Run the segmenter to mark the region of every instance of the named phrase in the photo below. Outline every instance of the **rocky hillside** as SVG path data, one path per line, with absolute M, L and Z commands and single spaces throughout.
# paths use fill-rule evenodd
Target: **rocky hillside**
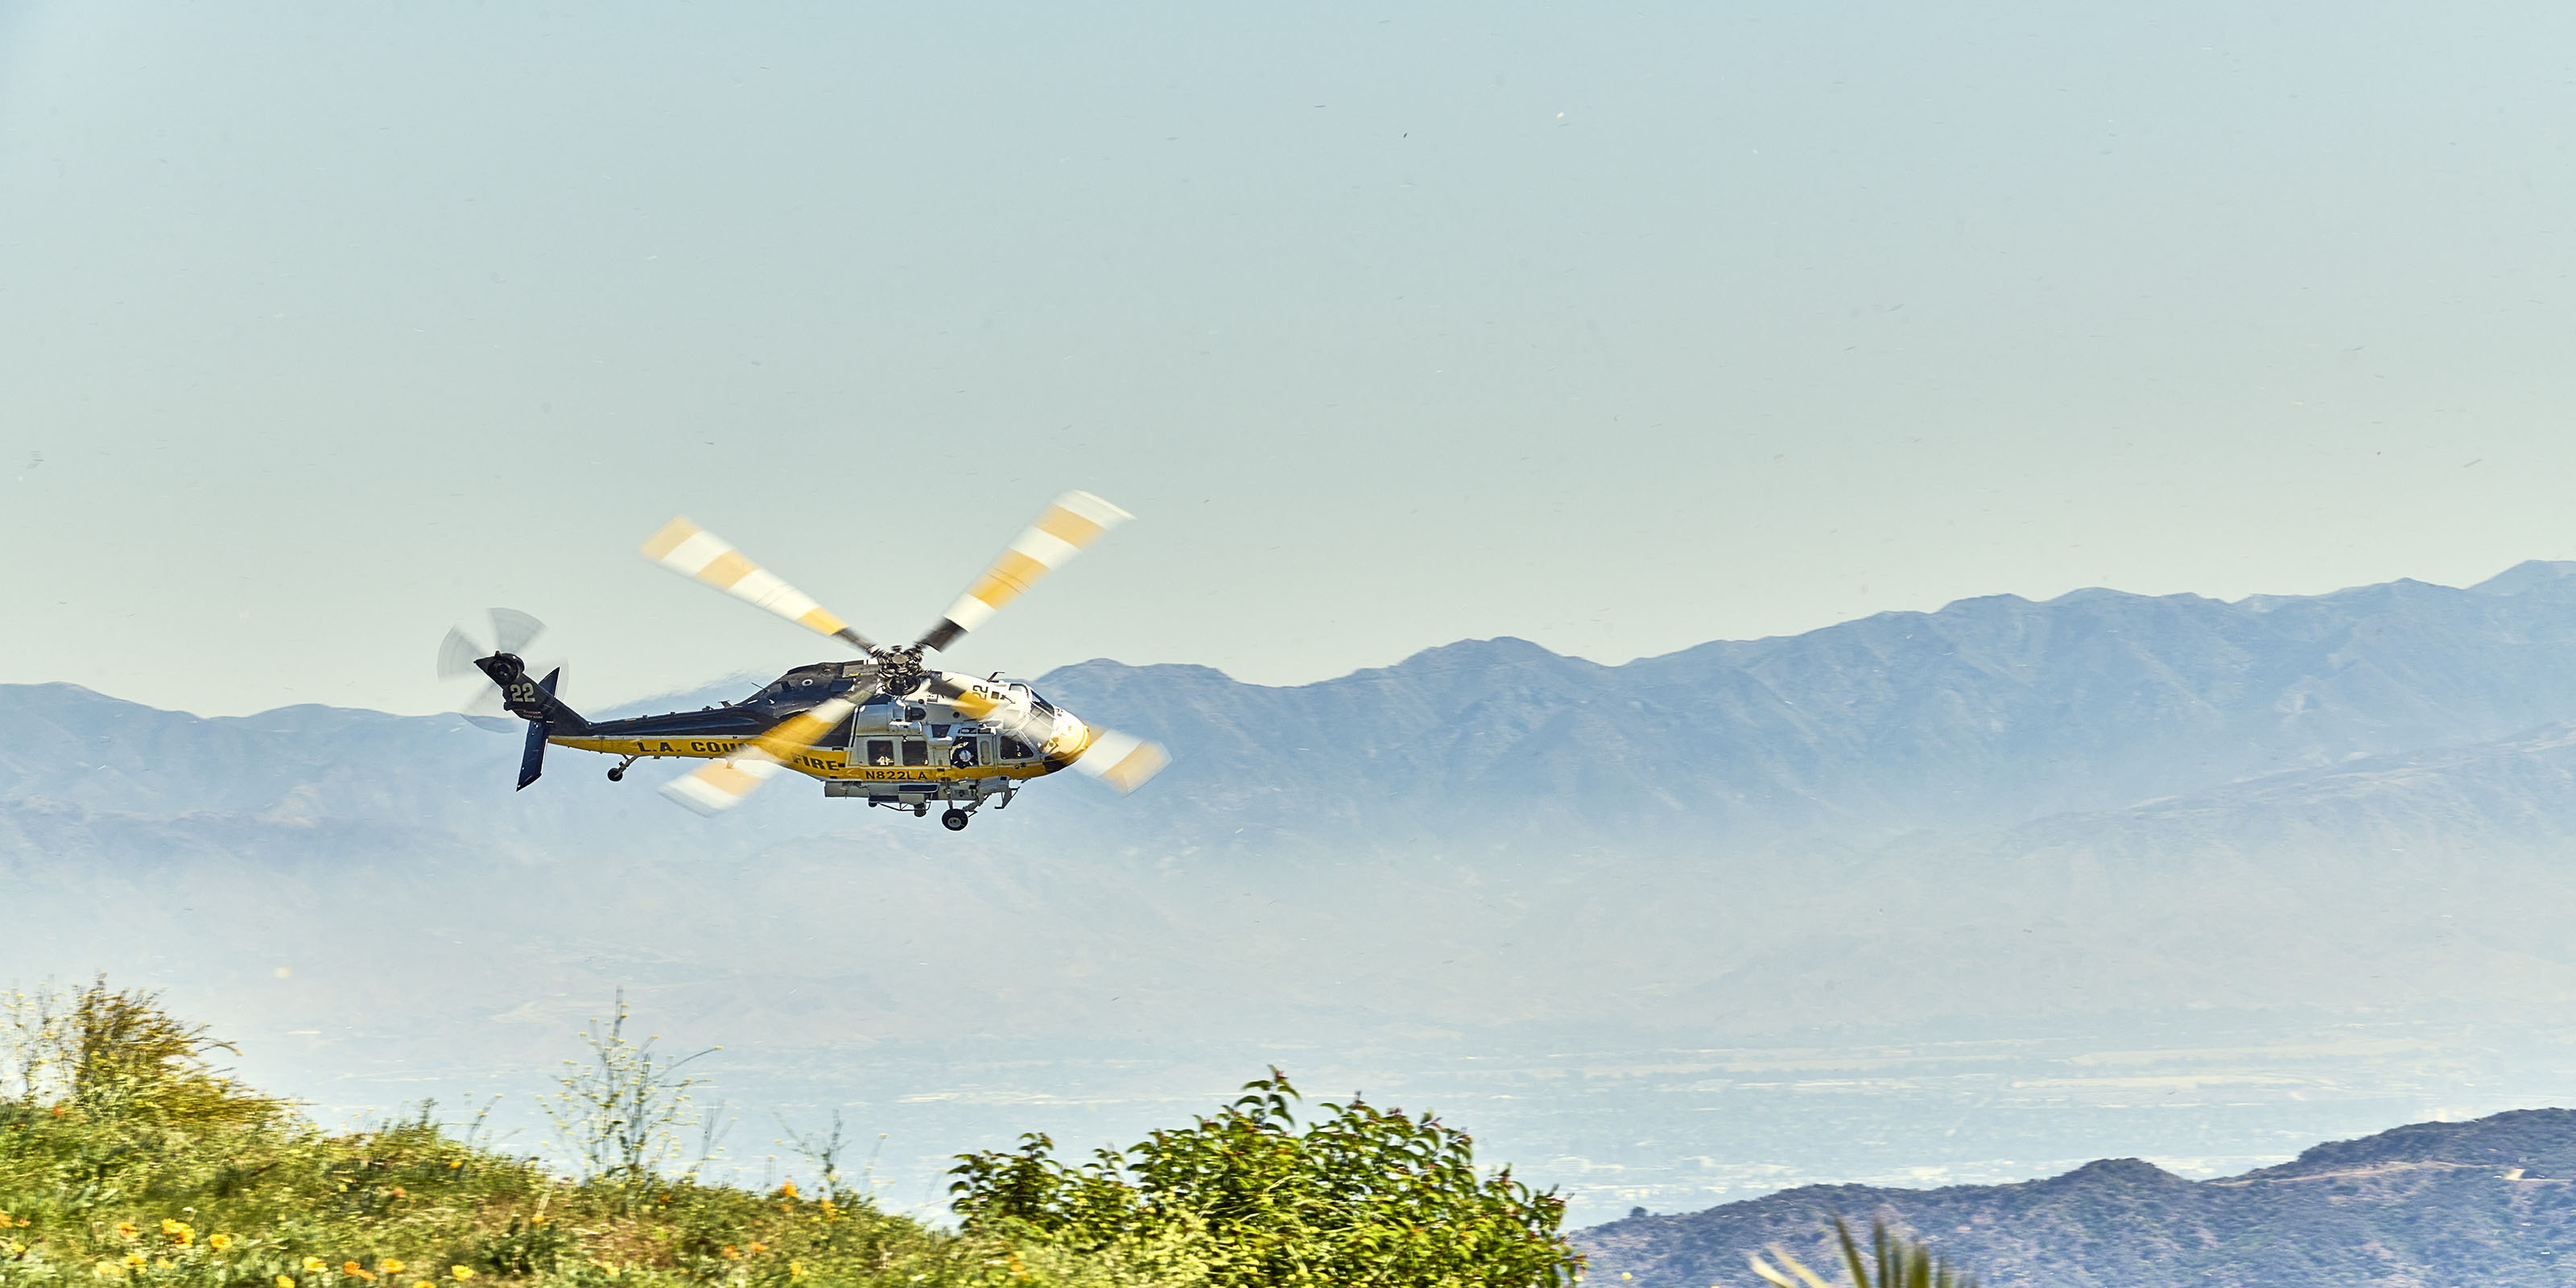
M 1826 1216 L 1885 1217 L 1981 1275 L 1990 1288 L 2415 1288 L 2420 1285 L 2563 1286 L 2576 1272 L 2576 1110 L 2515 1111 L 2467 1123 L 2425 1123 L 2309 1149 L 2293 1162 L 2223 1179 L 2190 1182 L 2138 1159 L 2100 1160 L 2066 1174 L 2023 1184 L 1918 1190 L 1816 1185 L 1684 1216 L 1636 1216 L 1583 1232 L 1595 1282 L 1630 1274 L 1639 1288 L 1748 1282 L 1746 1256 L 1777 1244 L 1814 1266 L 1830 1253 L 1819 1231 Z

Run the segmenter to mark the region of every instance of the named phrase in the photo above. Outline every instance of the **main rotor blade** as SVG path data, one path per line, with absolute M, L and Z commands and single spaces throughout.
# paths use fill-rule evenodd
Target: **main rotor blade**
M 1086 726 L 1087 736 L 1084 746 L 1072 763 L 1075 770 L 1107 784 L 1122 794 L 1133 792 L 1169 765 L 1170 757 L 1161 745 L 1100 726 Z
M 824 635 L 836 637 L 873 656 L 877 646 L 805 594 L 741 555 L 733 546 L 681 516 L 666 525 L 638 547 L 645 556 L 671 570 L 714 587 Z
M 1115 505 L 1084 491 L 1062 493 L 1028 528 L 1021 532 L 917 644 L 931 650 L 945 649 L 1083 550 L 1105 532 L 1134 517 Z
M 665 784 L 661 791 L 668 798 L 705 816 L 732 809 L 766 781 L 784 771 L 786 762 L 810 749 L 853 711 L 857 704 L 848 697 L 833 697 L 807 711 L 787 718 L 724 758 L 714 759 L 691 773 Z

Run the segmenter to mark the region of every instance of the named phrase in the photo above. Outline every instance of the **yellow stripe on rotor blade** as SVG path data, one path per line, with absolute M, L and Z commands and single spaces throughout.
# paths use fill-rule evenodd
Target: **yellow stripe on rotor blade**
M 1131 793 L 1162 771 L 1169 763 L 1169 754 L 1158 744 L 1145 741 L 1102 773 L 1100 778 L 1122 794 Z
M 845 698 L 833 698 L 808 711 L 788 718 L 761 735 L 752 744 L 760 753 L 779 761 L 789 760 L 812 747 L 855 709 L 855 703 Z
M 695 574 L 698 579 L 720 589 L 732 590 L 746 577 L 759 571 L 759 567 L 734 549 L 728 548 L 709 562 Z
M 971 632 L 1109 530 L 1133 516 L 1088 492 L 1068 492 L 1055 499 L 1030 526 L 1020 532 L 943 616 L 960 634 Z
M 970 689 L 951 695 L 943 695 L 943 701 L 973 720 L 983 720 L 1005 704 L 1001 701 Z
M 1031 527 L 1053 536 L 1078 550 L 1085 548 L 1107 529 L 1107 524 L 1096 522 L 1059 504 L 1052 505 Z
M 785 581 L 753 562 L 724 540 L 683 517 L 677 517 L 642 543 L 638 550 L 657 563 L 825 635 L 839 635 L 847 629 L 846 622 Z
M 644 541 L 638 549 L 648 558 L 658 563 L 663 562 L 683 543 L 703 530 L 683 516 L 674 519 Z
M 1100 780 L 1122 793 L 1133 792 L 1169 764 L 1169 755 L 1160 745 L 1113 730 L 1092 726 L 1087 728 L 1085 745 L 1072 764 L 1077 771 Z
M 737 805 L 763 782 L 780 772 L 779 764 L 755 755 L 713 760 L 693 771 L 664 785 L 660 794 L 700 814 L 710 815 L 728 810 Z
M 1043 578 L 1050 567 L 1015 550 L 1005 550 L 966 594 L 996 610 L 1006 606 Z

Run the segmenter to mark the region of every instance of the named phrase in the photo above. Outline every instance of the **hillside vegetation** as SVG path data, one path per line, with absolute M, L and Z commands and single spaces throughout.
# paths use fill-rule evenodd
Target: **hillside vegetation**
M 226 1045 L 161 1010 L 153 996 L 97 983 L 75 994 L 14 998 L 0 1098 L 0 1285 L 167 1285 L 173 1288 L 479 1288 L 486 1285 L 1045 1285 L 1154 1288 L 1351 1284 L 1542 1288 L 1571 1283 L 1581 1260 L 1556 1231 L 1562 1201 L 1474 1168 L 1470 1139 L 1428 1117 L 1376 1110 L 1355 1099 L 1298 1133 L 1289 1114 L 1296 1093 L 1275 1069 L 1248 1099 L 1137 1147 L 1138 1168 L 1054 1166 L 1038 1136 L 1019 1154 L 961 1158 L 956 1189 L 966 1228 L 948 1232 L 880 1209 L 823 1154 L 817 1193 L 786 1184 L 767 1194 L 702 1182 L 674 1162 L 669 1130 L 687 1123 L 683 1064 L 624 1038 L 625 1011 L 587 1034 L 596 1060 L 577 1066 L 554 1101 L 557 1125 L 588 1162 L 576 1180 L 438 1122 L 432 1106 L 363 1131 L 329 1133 L 209 1063 Z
M 162 1012 L 150 997 L 97 985 L 52 1005 L 21 1003 L 13 1016 L 13 1085 L 0 1107 L 0 1285 L 240 1285 L 261 1288 L 451 1288 L 487 1284 L 908 1284 L 1181 1285 L 1200 1281 L 1187 1264 L 1158 1267 L 1110 1248 L 1079 1255 L 1007 1238 L 942 1232 L 877 1209 L 867 1196 L 839 1184 L 809 1195 L 789 1184 L 768 1195 L 644 1171 L 609 1170 L 577 1182 L 535 1161 L 482 1146 L 435 1120 L 433 1106 L 365 1131 L 329 1132 L 211 1067 L 208 1057 L 226 1045 Z

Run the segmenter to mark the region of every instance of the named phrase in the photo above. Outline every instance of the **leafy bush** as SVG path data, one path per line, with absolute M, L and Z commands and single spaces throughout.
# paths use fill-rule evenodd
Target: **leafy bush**
M 141 1124 L 182 1126 L 256 1123 L 276 1115 L 283 1105 L 234 1082 L 207 1059 L 212 1051 L 238 1052 L 231 1044 L 208 1036 L 206 1026 L 188 1024 L 166 1014 L 150 991 L 110 989 L 103 977 L 68 995 L 49 989 L 6 996 L 8 1055 L 23 1101 L 44 1098 L 78 1108 L 88 1116 Z
M 1415 1118 L 1353 1100 L 1321 1105 L 1319 1116 L 1299 1131 L 1292 1104 L 1301 1097 L 1275 1067 L 1229 1106 L 1189 1128 L 1161 1131 L 1125 1151 L 1099 1150 L 1092 1162 L 1066 1166 L 1050 1156 L 1055 1144 L 1043 1134 L 1026 1135 L 1021 1150 L 961 1156 L 951 1200 L 970 1232 L 1023 1238 L 1068 1250 L 1137 1256 L 1144 1248 L 1193 1249 L 1213 1285 L 1437 1285 L 1446 1288 L 1546 1288 L 1573 1283 L 1582 1259 L 1558 1232 L 1565 1203 L 1552 1192 L 1535 1193 L 1504 1170 L 1486 1178 L 1474 1168 L 1471 1138 L 1426 1113 Z

